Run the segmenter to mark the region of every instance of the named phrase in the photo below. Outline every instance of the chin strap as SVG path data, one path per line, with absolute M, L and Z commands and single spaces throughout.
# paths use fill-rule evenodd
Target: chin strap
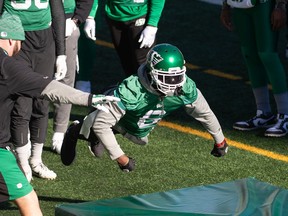
M 174 94 L 176 96 L 178 96 L 183 95 L 183 91 L 182 86 L 180 86 L 176 88 Z

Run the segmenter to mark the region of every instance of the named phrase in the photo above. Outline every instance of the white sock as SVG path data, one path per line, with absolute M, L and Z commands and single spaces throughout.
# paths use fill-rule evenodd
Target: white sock
M 64 138 L 64 133 L 60 132 L 54 132 L 52 139 L 53 140 L 63 140 Z
M 42 163 L 42 155 L 44 143 L 32 143 L 32 148 L 30 162 L 31 164 L 36 165 L 40 163 Z
M 24 170 L 25 171 L 30 168 L 29 161 L 29 159 L 31 155 L 31 143 L 29 142 L 25 145 L 20 147 L 16 147 L 15 149 L 20 162 L 20 164 Z

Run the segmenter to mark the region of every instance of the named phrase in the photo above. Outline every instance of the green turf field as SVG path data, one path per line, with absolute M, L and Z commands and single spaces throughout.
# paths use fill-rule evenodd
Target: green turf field
M 77 148 L 77 159 L 69 168 L 61 164 L 60 157 L 50 151 L 52 129 L 50 120 L 50 125 L 43 155 L 43 161 L 58 174 L 57 180 L 51 181 L 36 178 L 31 182 L 37 192 L 44 215 L 50 216 L 54 215 L 54 206 L 62 203 L 73 203 L 126 196 L 134 194 L 143 194 L 180 188 L 211 184 L 249 177 L 254 177 L 258 180 L 288 189 L 286 173 L 288 166 L 288 138 L 267 138 L 263 136 L 263 131 L 245 132 L 239 132 L 232 130 L 232 125 L 235 121 L 249 118 L 255 114 L 255 104 L 241 55 L 238 39 L 234 34 L 225 30 L 220 23 L 219 16 L 221 7 L 204 3 L 194 0 L 167 0 L 165 8 L 159 25 L 158 38 L 159 43 L 166 42 L 178 46 L 183 53 L 187 62 L 188 74 L 195 82 L 206 98 L 221 123 L 224 133 L 231 144 L 228 155 L 223 158 L 216 158 L 210 155 L 213 143 L 209 137 L 197 135 L 198 131 L 204 132 L 201 125 L 180 110 L 164 121 L 172 123 L 172 128 L 166 127 L 164 123 L 154 129 L 150 137 L 150 144 L 144 147 L 135 145 L 119 136 L 117 137 L 125 152 L 137 161 L 136 171 L 129 173 L 121 172 L 116 163 L 106 155 L 101 159 L 93 158 L 88 149 L 85 142 L 79 141 Z M 98 94 L 104 86 L 116 83 L 121 80 L 124 76 L 114 49 L 108 47 L 101 42 L 111 42 L 103 17 L 97 24 L 97 64 L 93 78 L 93 91 Z M 19 215 L 16 207 L 10 203 L 0 204 L 0 215 L 10 216 Z M 81 118 L 88 112 L 88 108 L 74 107 L 71 116 L 71 120 Z M 288 60 L 284 59 L 285 29 L 280 36 L 279 51 L 286 68 Z M 187 132 L 182 132 L 181 125 L 190 128 Z M 270 100 L 275 108 L 274 101 Z

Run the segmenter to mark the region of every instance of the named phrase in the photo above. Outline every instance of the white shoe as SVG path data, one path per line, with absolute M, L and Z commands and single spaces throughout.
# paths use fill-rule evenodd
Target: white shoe
M 64 133 L 56 132 L 53 135 L 52 141 L 52 145 L 51 147 L 52 151 L 58 154 L 62 153 L 61 152 L 61 149 L 64 137 Z
M 272 127 L 266 130 L 264 135 L 270 137 L 282 137 L 288 134 L 288 115 L 282 114 L 277 114 L 277 123 Z
M 36 165 L 31 164 L 31 168 L 32 168 L 33 175 L 38 176 L 38 177 L 50 180 L 52 180 L 56 179 L 57 175 L 54 171 L 51 170 L 41 162 L 42 163 L 40 163 Z

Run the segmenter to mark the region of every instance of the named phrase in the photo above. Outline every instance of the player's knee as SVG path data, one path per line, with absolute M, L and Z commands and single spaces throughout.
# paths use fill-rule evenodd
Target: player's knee
M 269 68 L 269 65 L 274 65 L 281 64 L 280 61 L 278 54 L 275 52 L 259 52 L 258 54 L 263 64 L 267 68 Z
M 257 51 L 248 47 L 241 47 L 242 54 L 247 64 L 256 64 L 260 63 L 260 61 Z

